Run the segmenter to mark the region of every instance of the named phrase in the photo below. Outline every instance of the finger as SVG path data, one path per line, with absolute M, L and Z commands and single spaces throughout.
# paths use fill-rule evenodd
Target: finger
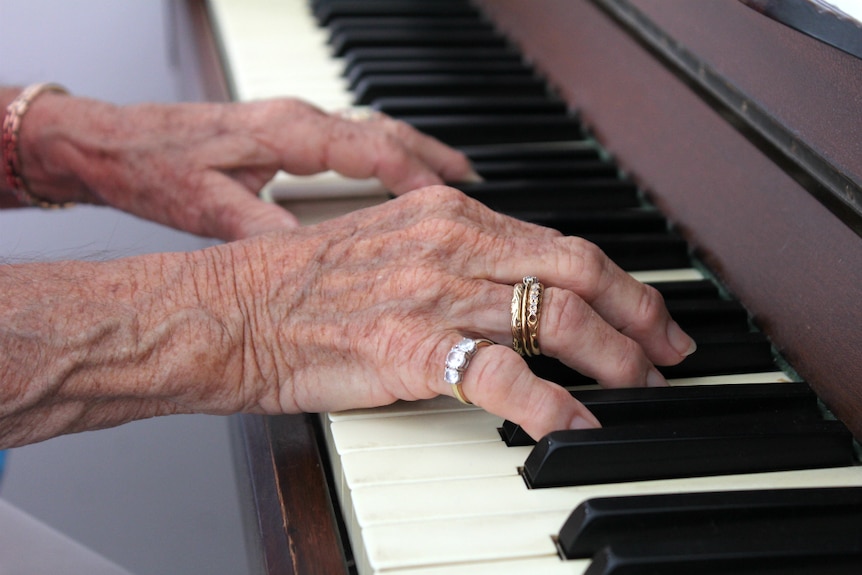
M 473 403 L 494 414 L 518 424 L 535 440 L 552 431 L 564 429 L 598 428 L 601 424 L 589 410 L 558 385 L 539 378 L 532 374 L 523 359 L 514 351 L 503 346 L 495 345 L 478 350 L 463 374 L 460 392 Z M 455 395 L 450 385 L 444 393 Z
M 198 233 L 228 241 L 241 239 L 273 231 L 299 227 L 299 222 L 295 216 L 276 204 L 263 201 L 243 187 L 230 179 L 219 174 L 209 179 L 211 183 L 204 188 L 207 197 L 198 199 L 195 206 L 190 206 L 198 223 Z
M 542 354 L 556 358 L 568 366 L 608 387 L 637 386 L 667 386 L 666 380 L 656 369 L 639 344 L 610 325 L 585 301 L 572 292 L 556 288 L 545 288 L 539 316 L 538 333 Z M 512 287 L 485 281 L 479 282 L 468 290 L 473 295 L 455 302 L 450 314 L 459 320 L 450 327 L 462 333 L 478 333 L 508 347 L 512 347 L 511 309 Z
M 636 280 L 616 265 L 594 244 L 576 237 L 536 238 L 522 237 L 508 239 L 502 243 L 493 260 L 487 256 L 485 264 L 494 271 L 491 276 L 507 282 L 527 274 L 535 275 L 547 286 L 555 286 L 575 292 L 612 326 L 641 345 L 650 359 L 660 365 L 676 364 L 695 350 L 695 343 L 670 316 L 659 293 L 655 289 Z
M 429 137 L 422 135 L 402 122 L 391 124 L 394 120 L 389 119 L 384 122 L 356 122 L 334 119 L 330 126 L 325 153 L 325 162 L 328 167 L 348 177 L 359 178 L 377 177 L 392 193 L 400 194 L 419 188 L 451 181 L 475 180 L 476 176 L 466 157 L 461 153 Z

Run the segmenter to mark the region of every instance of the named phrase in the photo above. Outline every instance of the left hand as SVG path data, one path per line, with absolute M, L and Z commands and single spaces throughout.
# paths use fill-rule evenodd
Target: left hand
M 44 93 L 33 105 L 22 130 L 25 175 L 35 196 L 104 204 L 192 233 L 231 240 L 298 225 L 296 218 L 281 207 L 258 200 L 257 194 L 279 169 L 302 176 L 332 169 L 351 178 L 376 177 L 396 195 L 427 185 L 467 180 L 475 176 L 465 156 L 403 123 L 377 113 L 369 121 L 359 122 L 326 113 L 300 100 L 286 99 L 230 104 L 149 104 L 120 107 L 88 99 Z

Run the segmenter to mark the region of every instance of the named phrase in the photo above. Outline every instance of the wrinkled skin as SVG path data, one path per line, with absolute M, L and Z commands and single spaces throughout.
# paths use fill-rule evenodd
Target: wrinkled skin
M 479 350 L 464 376 L 462 392 L 477 405 L 520 424 L 535 438 L 555 429 L 593 427 L 601 423 L 559 386 L 535 377 L 511 346 L 510 305 L 513 284 L 526 275 L 537 275 L 546 287 L 539 327 L 542 351 L 609 386 L 665 385 L 654 365 L 676 364 L 694 350 L 694 343 L 669 316 L 658 292 L 628 276 L 591 243 L 497 214 L 440 182 L 469 180 L 476 177 L 463 155 L 387 117 L 359 123 L 339 119 L 293 99 L 237 105 L 151 105 L 122 107 L 47 93 L 34 103 L 20 136 L 25 175 L 34 193 L 50 200 L 102 203 L 188 231 L 234 241 L 195 252 L 156 254 L 109 261 L 0 265 L 0 293 L 21 295 L 0 300 L 0 448 L 170 413 L 287 413 L 331 411 L 453 394 L 442 378 L 445 355 L 463 336 L 486 337 L 500 344 Z M 303 175 L 330 168 L 352 177 L 376 176 L 401 198 L 310 227 L 299 227 L 290 213 L 256 198 L 257 191 L 279 168 Z M 0 88 L 0 104 L 15 96 Z M 11 199 L 0 183 L 0 199 Z
M 278 206 L 258 200 L 257 194 L 279 169 L 301 176 L 332 170 L 351 178 L 377 177 L 386 188 L 397 194 L 427 185 L 462 181 L 476 177 L 464 155 L 400 122 L 379 114 L 367 122 L 350 121 L 291 98 L 240 104 L 191 104 L 119 106 L 46 92 L 35 101 L 22 128 L 22 160 L 29 186 L 38 197 L 105 204 L 191 233 L 230 240 L 299 224 L 294 216 Z
M 555 429 L 596 426 L 598 421 L 558 386 L 535 377 L 512 348 L 508 311 L 514 285 L 527 273 L 537 275 L 546 285 L 540 328 L 542 350 L 609 386 L 664 385 L 653 364 L 675 364 L 691 351 L 692 342 L 671 320 L 657 291 L 632 279 L 591 243 L 498 215 L 450 188 L 431 186 L 388 203 L 284 236 L 272 235 L 230 245 L 238 301 L 245 314 L 241 325 L 256 326 L 245 341 L 242 379 L 253 389 L 269 389 L 247 396 L 266 412 L 326 411 L 387 404 L 397 399 L 414 400 L 452 393 L 442 377 L 444 359 L 450 347 L 464 335 L 487 337 L 501 344 L 480 350 L 467 371 L 462 389 L 473 402 L 498 415 L 516 421 L 535 437 Z

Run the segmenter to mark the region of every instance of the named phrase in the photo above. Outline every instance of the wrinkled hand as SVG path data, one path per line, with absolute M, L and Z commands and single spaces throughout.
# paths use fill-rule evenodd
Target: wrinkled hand
M 465 373 L 463 391 L 476 405 L 522 425 L 534 438 L 556 429 L 597 426 L 595 418 L 562 388 L 533 375 L 521 357 L 511 349 L 510 308 L 513 284 L 529 273 L 538 276 L 546 287 L 539 329 L 542 351 L 609 386 L 661 385 L 665 382 L 653 365 L 676 364 L 694 349 L 692 340 L 671 320 L 658 292 L 632 279 L 591 243 L 496 214 L 451 188 L 436 186 L 417 191 L 379 206 L 311 227 L 219 246 L 232 292 L 227 300 L 238 304 L 231 337 L 241 343 L 242 357 L 233 364 L 241 371 L 243 409 L 271 413 L 306 411 L 314 412 L 383 405 L 399 399 L 415 400 L 453 392 L 442 379 L 445 354 L 464 335 L 489 338 L 500 344 L 480 349 Z
M 154 104 L 120 107 L 90 100 L 47 94 L 34 104 L 24 126 L 22 151 L 29 184 L 37 196 L 68 199 L 69 190 L 78 190 L 72 199 L 107 204 L 142 217 L 197 234 L 230 240 L 297 225 L 296 218 L 280 207 L 260 201 L 256 195 L 279 169 L 305 176 L 331 169 L 351 178 L 377 177 L 389 190 L 399 194 L 423 186 L 474 177 L 467 158 L 406 124 L 382 115 L 361 123 L 330 115 L 300 100 L 284 99 L 238 104 Z

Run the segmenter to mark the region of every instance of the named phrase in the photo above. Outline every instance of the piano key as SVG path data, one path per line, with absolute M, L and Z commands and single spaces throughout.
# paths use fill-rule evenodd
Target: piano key
M 472 17 L 457 16 L 453 17 L 445 16 L 385 16 L 377 15 L 373 16 L 339 17 L 325 27 L 330 36 L 346 31 L 358 29 L 396 29 L 406 30 L 419 28 L 432 29 L 445 29 L 449 28 L 468 29 L 480 29 L 487 30 L 491 29 L 489 25 Z
M 681 573 L 714 573 L 796 575 L 818 575 L 825 573 L 840 575 L 856 575 L 862 568 L 862 542 L 852 526 L 842 525 L 845 529 L 838 529 L 839 525 L 810 518 L 811 529 L 790 530 L 785 522 L 748 529 L 742 528 L 737 532 L 731 531 L 712 537 L 707 536 L 699 537 L 698 532 L 676 533 L 677 537 L 659 540 L 648 537 L 613 544 L 605 547 L 595 555 L 584 575 L 669 575 Z
M 547 93 L 544 82 L 540 79 L 527 76 L 499 75 L 475 75 L 467 76 L 452 74 L 430 74 L 388 75 L 369 75 L 358 81 L 354 91 L 354 102 L 359 105 L 373 105 L 375 100 L 379 98 L 422 96 L 492 96 L 504 93 L 520 96 L 541 96 Z
M 362 80 L 369 76 L 402 75 L 460 75 L 485 77 L 490 75 L 511 76 L 532 78 L 534 73 L 520 63 L 505 61 L 499 62 L 480 60 L 473 61 L 465 60 L 439 60 L 437 61 L 389 61 L 371 62 L 360 65 L 353 66 L 347 74 L 348 88 L 355 89 Z
M 606 484 L 558 488 L 550 490 L 527 490 L 518 476 L 504 478 L 403 483 L 398 485 L 382 485 L 356 489 L 351 492 L 351 501 L 369 562 L 378 569 L 401 568 L 408 566 L 452 565 L 460 562 L 498 560 L 502 558 L 557 557 L 557 550 L 553 538 L 574 508 L 586 499 L 631 494 L 672 493 L 727 488 L 728 477 L 709 477 L 617 484 Z M 738 475 L 732 477 L 735 489 L 760 489 L 813 486 L 842 486 L 858 484 L 860 478 L 859 467 Z
M 695 386 L 688 387 L 682 386 L 662 388 L 633 388 L 574 390 L 570 393 L 582 403 L 597 417 L 604 427 L 631 425 L 661 424 L 679 421 L 697 421 L 707 418 L 737 417 L 743 415 L 765 419 L 771 415 L 774 422 L 777 418 L 790 418 L 794 421 L 822 419 L 816 395 L 805 383 L 790 383 L 783 385 L 770 384 Z M 500 430 L 508 446 L 530 445 L 535 443 L 519 426 L 506 420 Z
M 433 60 L 447 59 L 460 61 L 466 57 L 465 51 L 459 47 L 444 47 L 403 47 L 395 49 L 387 48 L 355 48 L 342 57 L 345 73 L 348 74 L 355 67 L 368 62 L 383 61 L 411 61 L 420 62 L 428 59 Z M 504 61 L 521 62 L 522 58 L 516 51 L 507 46 L 491 48 L 487 47 L 470 49 L 469 58 L 473 60 Z
M 700 529 L 705 526 L 737 530 L 740 525 L 768 523 L 770 529 L 776 530 L 776 524 L 789 522 L 798 523 L 813 517 L 826 518 L 845 528 L 855 529 L 862 521 L 862 487 L 818 488 L 699 492 L 589 499 L 578 505 L 561 528 L 557 539 L 559 548 L 566 558 L 589 558 L 606 545 L 621 541 L 646 537 L 652 539 L 665 539 L 671 537 L 671 531 Z
M 373 16 L 406 17 L 428 16 L 471 17 L 478 18 L 477 10 L 461 0 L 418 0 L 410 2 L 405 2 L 398 0 L 335 0 L 326 2 L 312 2 L 313 13 L 321 25 L 327 25 L 340 18 L 364 17 Z
M 493 30 L 480 29 L 470 30 L 456 28 L 448 30 L 444 33 L 434 29 L 375 29 L 361 28 L 338 33 L 332 36 L 330 43 L 335 56 L 343 56 L 355 49 L 370 48 L 433 47 L 441 46 L 448 47 L 460 47 L 466 51 L 475 47 L 494 48 L 506 47 L 506 41 Z
M 486 96 L 478 97 L 456 96 L 413 96 L 411 97 L 383 97 L 375 99 L 372 108 L 396 118 L 416 116 L 451 115 L 459 116 L 489 114 L 556 114 L 563 115 L 568 112 L 564 103 L 546 96 Z M 495 150 L 486 147 L 462 150 L 473 160 L 480 160 L 493 154 L 495 158 L 501 160 L 513 158 L 512 148 Z M 540 150 L 536 147 L 545 159 L 554 159 L 561 156 L 551 156 L 556 151 L 551 148 Z M 530 150 L 524 145 L 523 149 L 513 151 L 522 159 Z M 485 66 L 496 65 L 496 61 L 481 61 L 475 61 Z M 589 157 L 599 159 L 598 153 L 593 147 Z M 414 64 L 409 61 L 403 61 L 396 64 L 410 66 Z M 500 62 L 509 66 L 513 63 Z
M 601 159 L 603 155 L 593 142 L 586 139 L 578 140 L 531 142 L 492 144 L 483 144 L 471 146 L 462 146 L 458 148 L 474 161 L 502 161 L 539 159 L 552 160 L 565 160 L 576 161 Z M 569 114 L 568 117 L 576 117 Z
M 415 128 L 454 147 L 470 146 L 480 144 L 506 144 L 536 141 L 575 141 L 585 139 L 580 124 L 576 119 L 556 115 L 538 114 L 511 115 L 507 114 L 479 114 L 460 116 L 407 116 L 399 118 Z
M 737 373 L 767 372 L 776 370 L 775 360 L 770 343 L 761 333 L 711 333 L 700 330 L 698 337 L 698 351 L 674 366 L 657 366 L 658 370 L 668 379 Z M 556 359 L 544 356 L 526 358 L 527 363 L 536 375 L 564 386 L 574 386 L 595 383 L 594 380 L 575 371 Z
M 668 231 L 667 222 L 663 215 L 653 210 L 638 207 L 626 209 L 608 210 L 596 210 L 588 212 L 579 212 L 564 214 L 550 210 L 539 211 L 531 208 L 508 212 L 508 214 L 519 219 L 558 230 L 565 235 L 602 234 L 625 234 L 664 233 Z
M 657 282 L 651 285 L 659 291 L 665 300 L 696 299 L 713 299 L 719 297 L 719 291 L 716 285 L 711 281 L 703 279 L 702 280 L 676 281 Z
M 528 160 L 486 161 L 473 159 L 473 167 L 486 181 L 493 180 L 536 180 L 587 177 L 614 177 L 618 175 L 618 168 L 611 162 L 595 159 L 577 161 L 567 158 L 562 160 L 534 159 Z
M 594 210 L 639 207 L 639 202 L 636 186 L 630 182 L 613 179 L 596 179 L 594 180 L 568 180 L 533 182 L 483 182 L 472 184 L 460 184 L 459 188 L 467 195 L 476 199 L 495 211 L 505 212 L 522 206 L 526 195 L 532 205 L 539 209 L 580 210 L 590 209 Z
M 242 101 L 289 95 L 305 99 L 325 109 L 331 110 L 349 107 L 352 98 L 341 75 L 342 64 L 332 59 L 326 44 L 326 33 L 316 26 L 305 3 L 284 1 L 233 2 L 226 0 L 211 0 L 209 6 L 214 20 L 220 32 L 218 39 L 225 58 L 226 70 L 233 98 Z M 274 70 L 290 70 L 290 74 L 272 74 Z
M 785 429 L 778 429 L 769 422 L 762 423 L 739 419 L 732 425 L 708 422 L 692 424 L 678 422 L 668 425 L 632 426 L 552 432 L 540 440 L 524 464 L 524 477 L 532 488 L 591 483 L 622 482 L 651 479 L 713 475 L 852 465 L 855 461 L 852 437 L 843 424 L 837 421 L 797 422 Z

